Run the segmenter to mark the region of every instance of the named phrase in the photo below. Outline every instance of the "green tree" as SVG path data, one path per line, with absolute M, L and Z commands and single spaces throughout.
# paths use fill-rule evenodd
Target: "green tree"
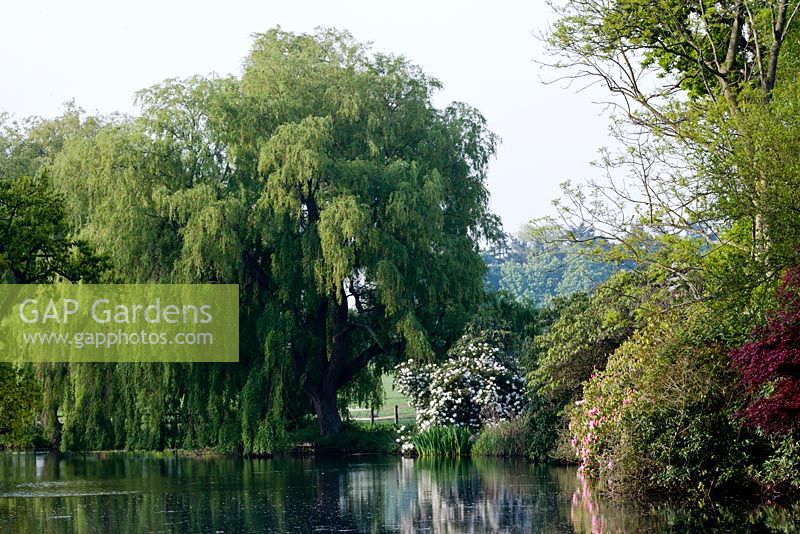
M 115 117 L 94 120 L 102 125 L 72 135 L 48 167 L 58 189 L 64 193 L 73 226 L 110 259 L 115 280 L 130 283 L 184 283 L 213 282 L 240 284 L 240 364 L 178 364 L 71 365 L 58 379 L 62 408 L 67 414 L 62 448 L 119 448 L 208 447 L 264 454 L 278 450 L 285 421 L 301 416 L 306 409 L 298 401 L 299 384 L 292 374 L 286 350 L 288 338 L 268 280 L 269 253 L 260 243 L 256 229 L 264 222 L 257 204 L 259 181 L 245 157 L 234 164 L 230 157 L 222 113 L 238 89 L 237 79 L 195 78 L 168 81 L 137 93 L 143 113 L 137 118 Z
M 711 248 L 724 247 L 740 250 L 750 277 L 760 283 L 793 262 L 780 243 L 786 240 L 785 228 L 798 226 L 786 201 L 793 188 L 795 158 L 786 153 L 796 143 L 791 117 L 787 104 L 796 101 L 798 50 L 796 35 L 798 3 L 787 0 L 732 0 L 724 2 L 662 0 L 654 3 L 637 0 L 579 0 L 557 8 L 560 18 L 546 39 L 567 77 L 605 85 L 615 97 L 617 135 L 624 147 L 619 154 L 604 153 L 601 163 L 611 179 L 605 183 L 591 183 L 586 187 L 568 187 L 561 207 L 565 216 L 594 226 L 601 236 L 618 240 L 638 262 L 653 259 L 642 246 L 656 234 L 669 240 L 681 234 L 705 239 Z
M 0 115 L 0 281 L 4 283 L 48 283 L 58 279 L 70 281 L 97 281 L 105 266 L 101 258 L 94 254 L 87 242 L 73 236 L 68 223 L 63 196 L 53 190 L 46 172 L 42 172 L 42 165 L 62 148 L 65 137 L 77 127 L 79 110 L 69 105 L 63 116 L 54 120 L 31 119 L 22 123 L 10 123 L 7 115 Z
M 539 366 L 533 376 L 541 391 L 564 392 L 563 399 L 580 392 L 582 399 L 565 410 L 571 423 L 561 434 L 573 437 L 569 447 L 563 441 L 557 450 L 581 461 L 585 471 L 605 478 L 615 491 L 661 491 L 703 494 L 743 487 L 757 479 L 768 492 L 790 480 L 798 462 L 792 443 L 777 448 L 748 431 L 737 414 L 746 391 L 729 361 L 729 348 L 741 345 L 749 331 L 763 322 L 776 275 L 797 262 L 800 221 L 796 207 L 799 129 L 797 120 L 798 78 L 797 2 L 786 0 L 677 1 L 579 0 L 565 4 L 548 40 L 569 78 L 602 83 L 615 95 L 614 131 L 623 148 L 617 153 L 605 151 L 599 164 L 608 179 L 579 186 L 566 185 L 560 215 L 567 225 L 590 224 L 597 232 L 596 239 L 617 245 L 606 250 L 611 259 L 632 258 L 644 277 L 626 288 L 639 295 L 625 334 L 602 351 L 609 324 L 602 305 L 603 286 L 556 321 L 540 339 Z M 752 353 L 752 360 L 763 370 L 768 354 Z M 587 364 L 604 369 L 586 381 Z
M 496 233 L 496 220 L 487 209 L 486 167 L 496 142 L 478 111 L 459 103 L 438 111 L 430 101 L 439 84 L 402 58 L 370 53 L 347 34 L 323 31 L 315 35 L 295 35 L 275 30 L 259 36 L 247 61 L 242 83 L 242 98 L 257 110 L 257 121 L 232 120 L 240 129 L 236 152 L 258 151 L 258 171 L 264 185 L 258 201 L 265 213 L 260 242 L 271 251 L 270 275 L 292 332 L 291 350 L 293 365 L 313 403 L 323 435 L 339 432 L 341 422 L 336 403 L 337 391 L 356 376 L 375 357 L 402 353 L 419 357 L 444 351 L 481 299 L 483 268 L 476 240 Z
M 49 121 L 33 120 L 10 124 L 6 116 L 0 117 L 0 283 L 11 283 L 94 282 L 99 281 L 107 266 L 104 258 L 97 255 L 87 241 L 75 237 L 68 223 L 63 196 L 54 191 L 42 167 L 62 146 L 65 138 L 78 124 L 78 110 L 69 106 L 61 118 Z M 2 404 L 0 408 L 0 443 L 7 446 L 30 446 L 37 414 L 47 431 L 58 439 L 60 428 L 50 380 L 64 366 L 58 365 L 22 366 L 10 363 L 0 363 L 0 384 Z
M 183 410 L 192 413 L 194 446 L 258 427 L 265 417 L 278 417 L 301 389 L 310 398 L 323 435 L 337 433 L 342 425 L 336 395 L 372 362 L 388 366 L 407 354 L 426 358 L 444 352 L 481 301 L 483 268 L 477 241 L 497 234 L 497 219 L 487 211 L 486 168 L 496 143 L 479 112 L 461 103 L 435 109 L 431 97 L 440 84 L 403 58 L 374 54 L 347 34 L 330 31 L 301 36 L 274 29 L 257 37 L 242 78 L 171 80 L 138 94 L 144 113 L 136 120 L 113 119 L 92 134 L 75 136 L 51 167 L 60 189 L 69 192 L 70 211 L 83 236 L 112 258 L 119 279 L 130 281 L 228 281 L 242 287 L 242 330 L 248 332 L 240 366 L 211 367 L 212 392 L 207 392 L 208 367 L 192 366 L 175 374 Z M 263 401 L 278 396 L 285 404 Z M 249 403 L 244 417 L 240 404 Z
M 104 267 L 102 260 L 94 254 L 87 242 L 71 237 L 61 196 L 53 192 L 44 177 L 34 178 L 22 176 L 13 178 L 0 179 L 0 279 L 6 283 L 46 283 L 58 279 L 73 281 L 84 280 L 97 281 Z
M 23 369 L 3 361 L 0 365 L 0 447 L 25 447 L 30 445 L 35 435 L 35 424 L 41 404 L 41 388 L 29 369 Z
M 540 227 L 531 222 L 518 236 L 507 239 L 505 249 L 493 249 L 484 251 L 484 258 L 489 269 L 486 285 L 489 290 L 503 290 L 521 300 L 525 300 L 539 307 L 546 306 L 556 297 L 567 297 L 576 292 L 587 292 L 610 277 L 616 269 L 615 265 L 601 256 L 599 252 L 608 247 L 600 240 L 594 240 L 594 232 L 588 228 L 578 228 L 568 231 L 562 228 Z
M 574 75 L 591 81 L 602 80 L 610 90 L 625 99 L 624 111 L 634 120 L 642 124 L 666 126 L 679 134 L 680 120 L 673 105 L 680 91 L 685 91 L 691 98 L 722 97 L 733 114 L 737 112 L 749 89 L 755 89 L 767 100 L 780 81 L 791 81 L 782 74 L 781 66 L 785 61 L 790 67 L 793 60 L 785 58 L 784 47 L 794 41 L 798 3 L 790 0 L 728 0 L 721 2 L 706 0 L 659 0 L 655 2 L 644 0 L 578 0 L 559 5 L 552 3 L 559 17 L 546 41 L 561 58 L 555 66 L 573 69 Z
M 580 395 L 584 384 L 593 374 L 603 370 L 609 357 L 634 331 L 638 321 L 637 312 L 642 303 L 643 296 L 640 287 L 644 279 L 642 273 L 634 271 L 618 274 L 596 288 L 591 294 L 577 293 L 569 298 L 557 300 L 552 307 L 556 319 L 535 339 L 530 356 L 532 369 L 529 376 L 533 387 L 548 399 L 557 410 Z

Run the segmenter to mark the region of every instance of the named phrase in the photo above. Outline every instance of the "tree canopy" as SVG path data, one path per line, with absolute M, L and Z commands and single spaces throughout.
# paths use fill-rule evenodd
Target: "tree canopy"
M 325 30 L 299 35 L 276 29 L 256 37 L 241 78 L 171 80 L 138 93 L 143 114 L 135 119 L 113 118 L 98 129 L 70 138 L 51 166 L 56 187 L 69 194 L 70 211 L 81 234 L 109 256 L 121 281 L 234 282 L 243 287 L 243 322 L 259 332 L 246 348 L 245 364 L 261 368 L 264 351 L 272 368 L 288 368 L 311 400 L 323 434 L 336 433 L 341 425 L 336 394 L 377 358 L 386 366 L 405 356 L 432 358 L 444 352 L 481 301 L 484 266 L 478 251 L 478 241 L 498 235 L 498 221 L 487 208 L 486 170 L 497 140 L 478 111 L 460 102 L 438 110 L 431 100 L 440 83 L 403 58 L 373 53 L 346 33 Z M 234 398 L 251 372 L 234 381 L 229 371 L 219 370 L 224 386 L 219 393 Z M 283 392 L 280 372 L 266 381 Z

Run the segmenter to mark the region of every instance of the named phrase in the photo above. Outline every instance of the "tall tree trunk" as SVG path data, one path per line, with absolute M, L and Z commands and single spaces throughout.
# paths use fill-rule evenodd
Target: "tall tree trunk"
M 348 383 L 377 355 L 385 353 L 386 349 L 374 331 L 368 325 L 348 322 L 349 312 L 345 290 L 341 288 L 339 295 L 332 295 L 319 306 L 314 323 L 318 328 L 317 337 L 325 340 L 325 350 L 315 350 L 309 358 L 308 352 L 292 349 L 293 366 L 298 374 L 307 373 L 310 366 L 315 366 L 319 373 L 309 373 L 302 386 L 313 402 L 321 435 L 326 436 L 338 434 L 342 426 L 342 421 L 337 404 L 337 393 L 340 388 Z M 349 357 L 351 346 L 350 336 L 355 328 L 362 328 L 369 332 L 375 343 L 369 346 L 353 357 Z M 333 322 L 329 331 L 327 322 L 329 312 Z
M 767 180 L 762 170 L 756 181 L 756 193 L 755 204 L 756 210 L 754 218 L 754 227 L 753 231 L 754 245 L 754 253 L 755 257 L 766 269 L 769 275 L 769 259 L 770 243 L 767 224 L 765 219 L 764 208 L 764 197 L 766 196 Z
M 327 387 L 324 385 L 317 387 L 305 387 L 313 403 L 319 427 L 320 433 L 323 437 L 334 435 L 340 432 L 342 425 L 342 420 L 338 410 L 337 399 L 337 392 L 335 387 Z

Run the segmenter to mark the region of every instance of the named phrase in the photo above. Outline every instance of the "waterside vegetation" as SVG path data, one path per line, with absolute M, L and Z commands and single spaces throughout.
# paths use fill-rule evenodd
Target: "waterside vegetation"
M 576 463 L 582 476 L 613 494 L 706 501 L 733 496 L 787 503 L 800 495 L 800 101 L 800 4 L 792 1 L 574 0 L 555 6 L 559 18 L 547 36 L 553 77 L 601 83 L 612 91 L 612 127 L 621 148 L 601 154 L 602 180 L 565 184 L 557 218 L 535 219 L 517 236 L 506 236 L 488 207 L 487 168 L 498 141 L 477 109 L 459 102 L 439 109 L 432 102 L 440 83 L 402 57 L 376 53 L 343 31 L 292 34 L 278 29 L 257 36 L 240 77 L 169 80 L 138 93 L 138 116 L 90 117 L 72 105 L 59 118 L 3 122 L 0 143 L 0 271 L 4 283 L 235 283 L 241 288 L 241 355 L 238 364 L 0 364 L 0 445 L 9 449 L 45 445 L 63 450 L 206 449 L 235 454 L 274 455 L 304 446 L 327 454 L 381 452 L 423 456 L 522 456 L 530 460 Z M 348 406 L 381 407 L 388 373 L 415 409 L 414 427 L 358 425 L 348 419 Z

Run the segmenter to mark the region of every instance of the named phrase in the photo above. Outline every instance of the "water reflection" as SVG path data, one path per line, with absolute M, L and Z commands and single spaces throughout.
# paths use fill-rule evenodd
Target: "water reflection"
M 0 532 L 374 532 L 587 532 L 651 532 L 695 530 L 709 525 L 714 527 L 756 525 L 785 529 L 792 519 L 791 513 L 769 509 L 767 513 L 707 509 L 703 514 L 669 507 L 640 507 L 603 500 L 572 468 L 533 466 L 519 462 L 478 459 L 472 461 L 414 460 L 384 457 L 363 459 L 192 459 L 168 455 L 114 454 L 61 455 L 0 454 Z

